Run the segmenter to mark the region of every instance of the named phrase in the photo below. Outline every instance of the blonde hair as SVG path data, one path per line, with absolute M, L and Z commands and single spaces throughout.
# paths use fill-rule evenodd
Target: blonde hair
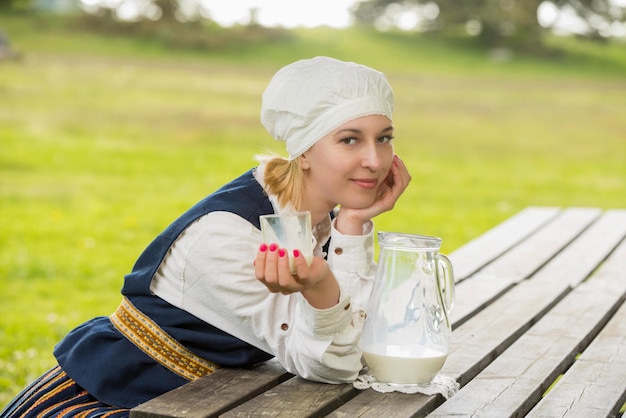
M 257 156 L 256 159 L 260 162 L 265 164 L 264 177 L 265 189 L 269 193 L 277 196 L 278 203 L 283 207 L 290 205 L 296 210 L 301 210 L 300 205 L 302 204 L 303 192 L 303 177 L 299 157 L 291 160 L 278 156 Z

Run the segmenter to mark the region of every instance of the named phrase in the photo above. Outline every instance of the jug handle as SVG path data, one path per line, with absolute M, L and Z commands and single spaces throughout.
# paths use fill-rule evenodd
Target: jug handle
M 441 274 L 437 275 L 446 311 L 449 313 L 453 308 L 455 300 L 455 282 L 452 264 L 448 257 L 442 254 L 438 254 L 438 263 Z

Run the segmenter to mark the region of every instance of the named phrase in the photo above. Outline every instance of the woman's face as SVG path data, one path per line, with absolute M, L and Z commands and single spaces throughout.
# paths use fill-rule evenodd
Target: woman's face
M 391 140 L 393 136 L 393 124 L 387 117 L 380 115 L 371 115 L 352 120 L 344 124 L 320 140 L 301 157 L 301 164 L 304 174 L 304 198 L 303 205 L 306 210 L 329 210 L 338 205 L 356 209 L 369 207 L 376 199 L 378 189 L 387 177 L 392 165 L 394 152 Z

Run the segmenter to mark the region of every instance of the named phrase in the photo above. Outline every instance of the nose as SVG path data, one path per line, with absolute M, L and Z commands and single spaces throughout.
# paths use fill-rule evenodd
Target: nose
M 382 166 L 383 151 L 375 144 L 369 144 L 364 150 L 362 161 L 362 166 L 368 168 L 373 171 L 379 170 Z

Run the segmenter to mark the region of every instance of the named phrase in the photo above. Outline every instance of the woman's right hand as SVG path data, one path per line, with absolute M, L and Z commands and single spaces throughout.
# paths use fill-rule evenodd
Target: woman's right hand
M 313 257 L 310 266 L 300 252 L 296 249 L 292 254 L 296 268 L 296 274 L 291 274 L 289 264 L 289 255 L 286 249 L 280 247 L 273 243 L 269 245 L 261 243 L 254 262 L 256 278 L 261 282 L 273 293 L 281 293 L 285 295 L 300 292 L 313 308 L 322 309 L 329 308 L 339 303 L 339 286 L 326 260 L 319 257 Z

